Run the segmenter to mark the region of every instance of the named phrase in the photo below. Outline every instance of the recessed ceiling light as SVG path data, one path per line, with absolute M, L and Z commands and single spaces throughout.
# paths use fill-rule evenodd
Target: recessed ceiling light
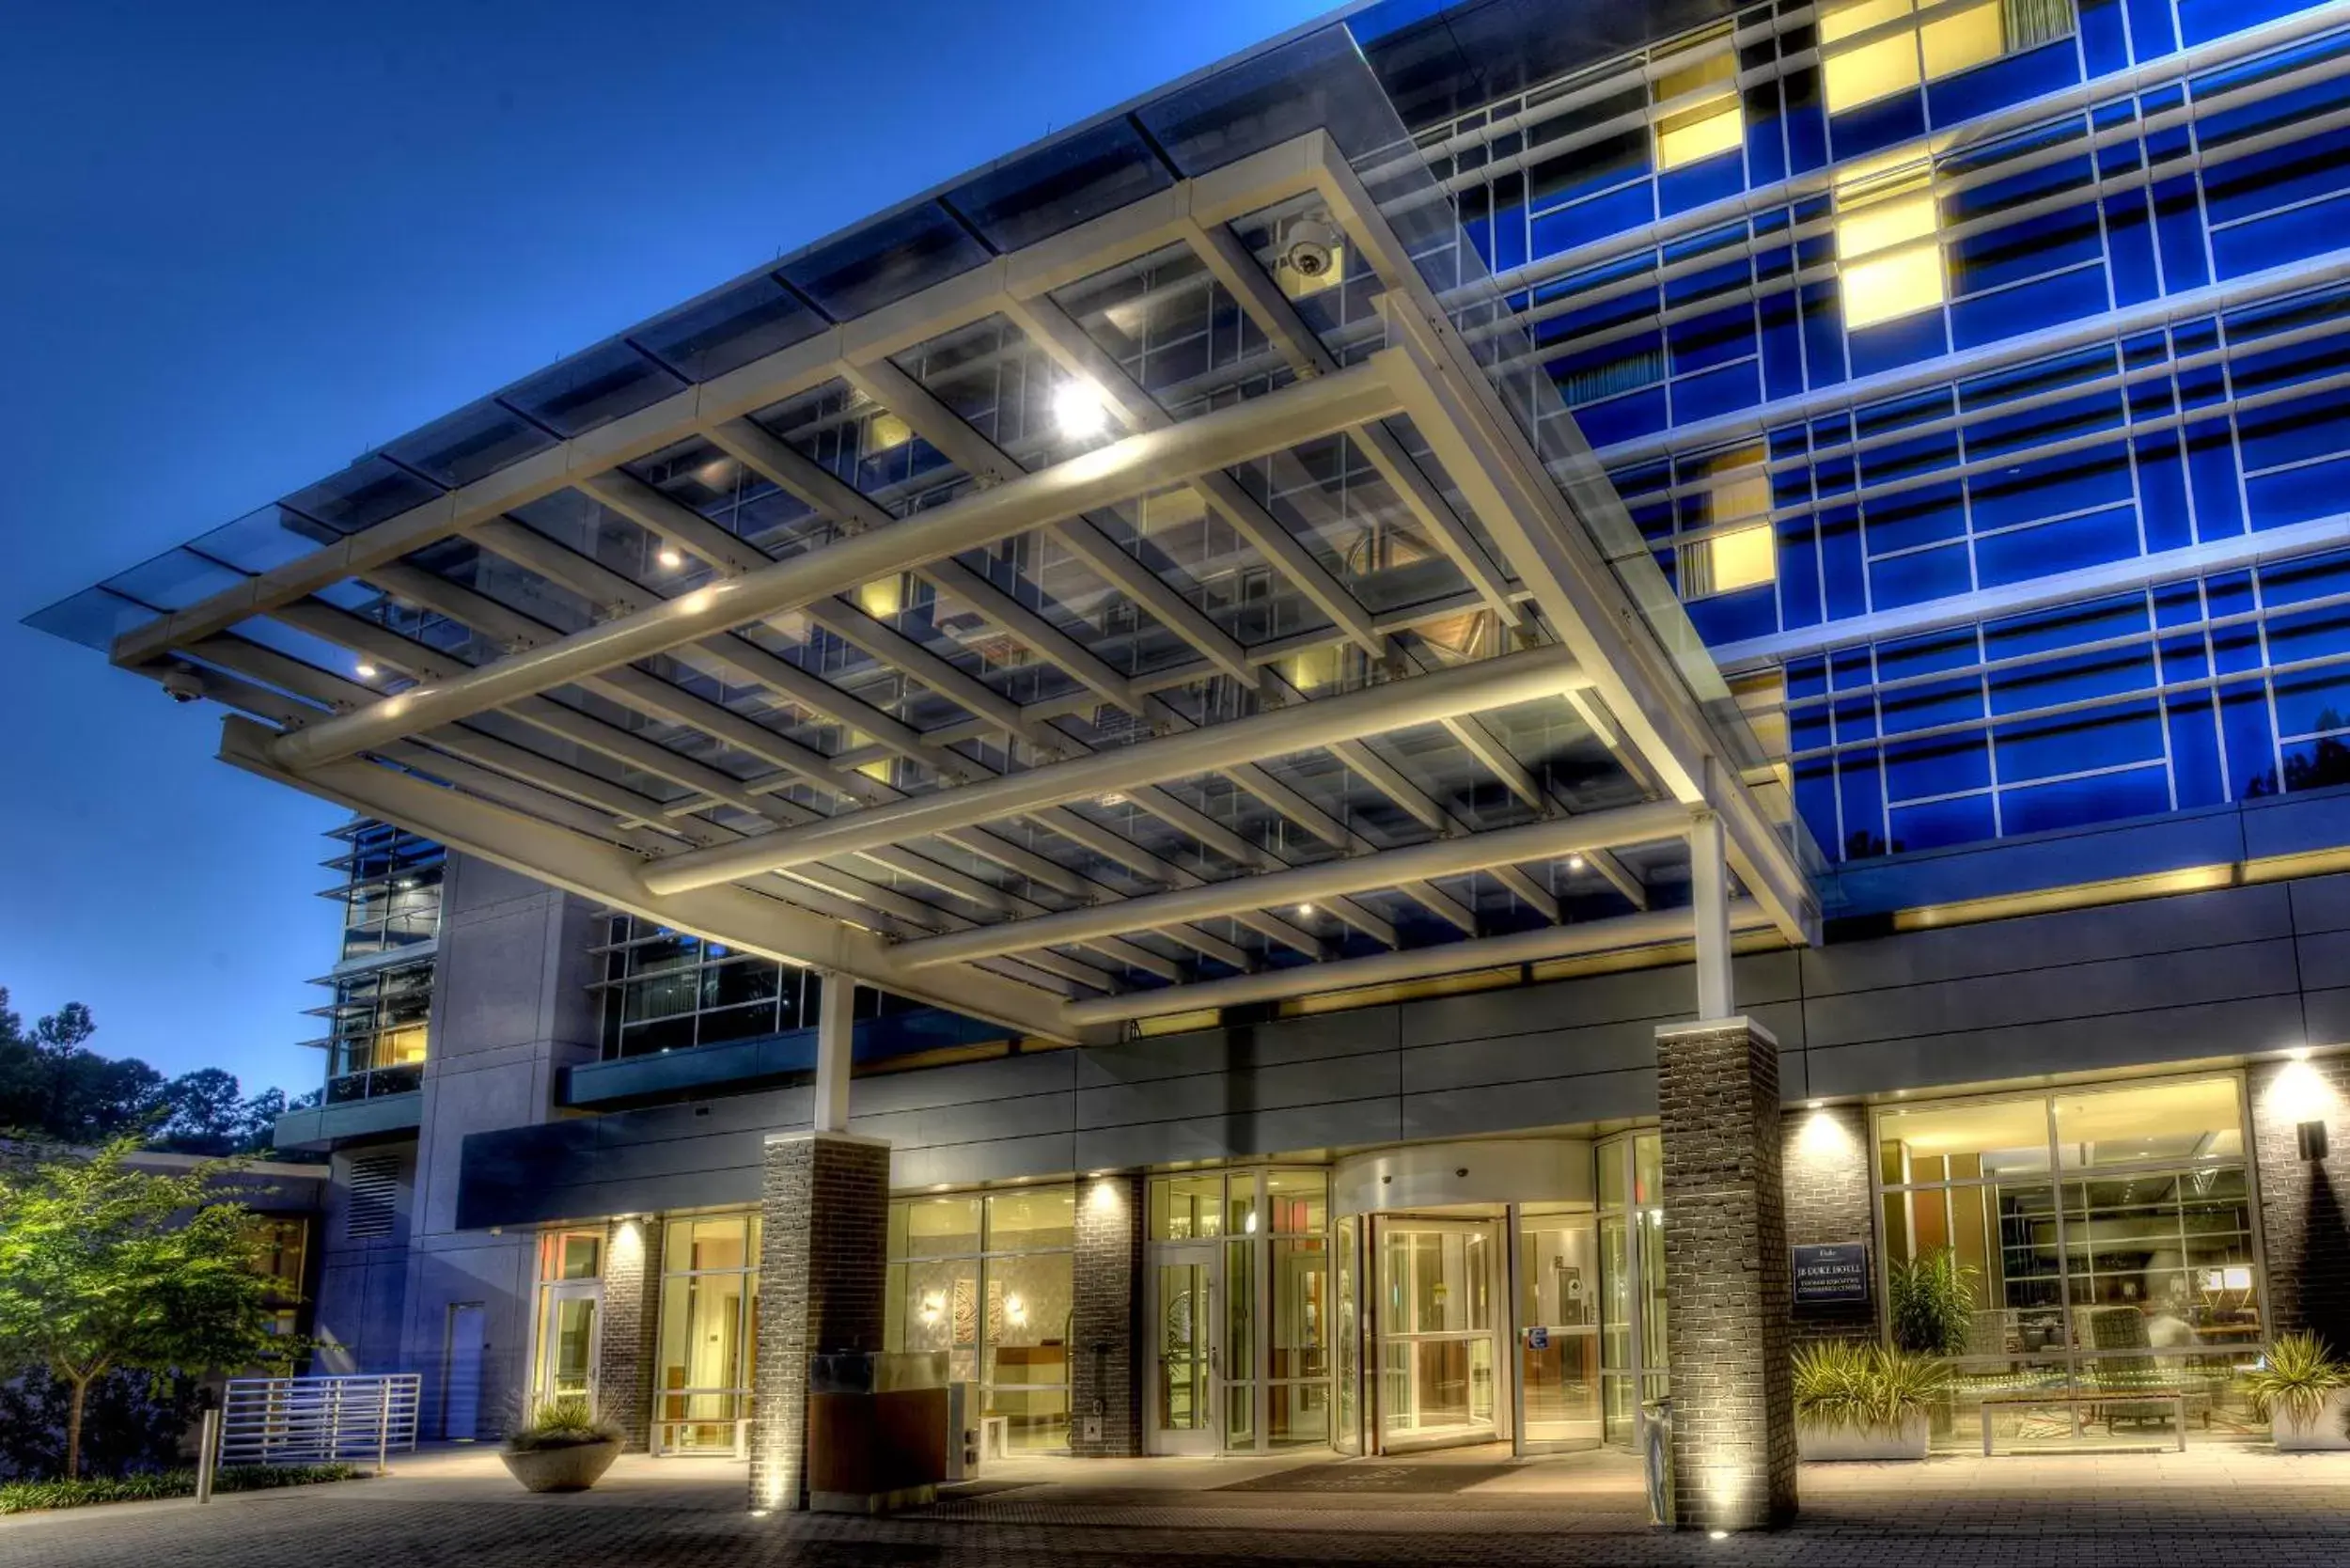
M 1097 392 L 1084 382 L 1073 381 L 1058 385 L 1052 396 L 1052 413 L 1060 433 L 1065 437 L 1083 438 L 1100 433 L 1107 422 L 1107 411 Z
M 1111 792 L 1099 797 L 1098 805 L 1104 808 L 1117 808 L 1127 803 L 1128 796 L 1121 792 Z
M 1295 912 L 1299 917 L 1310 916 L 1315 912 L 1315 906 L 1310 902 L 1301 902 L 1296 907 Z
M 355 666 L 355 675 L 362 680 L 373 680 L 379 672 L 376 666 L 369 662 L 362 661 Z
M 684 565 L 684 557 L 682 552 L 673 546 L 664 546 L 659 551 L 656 557 L 660 566 L 667 570 L 677 570 Z
M 1586 865 L 1586 859 L 1581 854 L 1569 855 L 1567 862 L 1569 870 L 1578 871 L 1584 869 Z

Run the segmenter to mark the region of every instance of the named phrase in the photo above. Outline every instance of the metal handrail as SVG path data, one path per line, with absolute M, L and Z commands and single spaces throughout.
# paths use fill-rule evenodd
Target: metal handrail
M 300 1464 L 372 1459 L 380 1473 L 393 1449 L 413 1451 L 416 1446 L 421 1374 L 393 1374 L 231 1379 L 227 1385 L 220 1412 L 218 1461 L 222 1464 Z

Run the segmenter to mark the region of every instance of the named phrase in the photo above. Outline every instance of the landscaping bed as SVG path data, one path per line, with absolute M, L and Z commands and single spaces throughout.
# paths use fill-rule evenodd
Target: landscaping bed
M 110 1478 L 70 1481 L 0 1482 L 0 1515 L 109 1503 L 194 1497 L 197 1479 L 194 1469 L 177 1469 Z M 215 1493 L 260 1490 L 360 1479 L 371 1473 L 352 1465 L 339 1463 L 292 1466 L 237 1466 L 215 1471 Z

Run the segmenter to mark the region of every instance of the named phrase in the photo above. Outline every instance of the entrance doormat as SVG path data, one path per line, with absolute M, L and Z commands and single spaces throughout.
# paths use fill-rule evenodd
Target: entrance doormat
M 1520 1468 L 1515 1464 L 1409 1464 L 1341 1461 L 1296 1467 L 1231 1483 L 1213 1489 L 1221 1492 L 1358 1494 L 1417 1494 L 1436 1495 L 1456 1493 Z

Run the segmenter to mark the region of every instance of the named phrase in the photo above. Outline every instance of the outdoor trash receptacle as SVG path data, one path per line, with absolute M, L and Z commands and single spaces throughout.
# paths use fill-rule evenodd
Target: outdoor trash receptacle
M 873 1513 L 929 1504 L 947 1474 L 948 1403 L 945 1353 L 837 1352 L 811 1355 L 807 1419 L 808 1506 L 811 1511 Z

